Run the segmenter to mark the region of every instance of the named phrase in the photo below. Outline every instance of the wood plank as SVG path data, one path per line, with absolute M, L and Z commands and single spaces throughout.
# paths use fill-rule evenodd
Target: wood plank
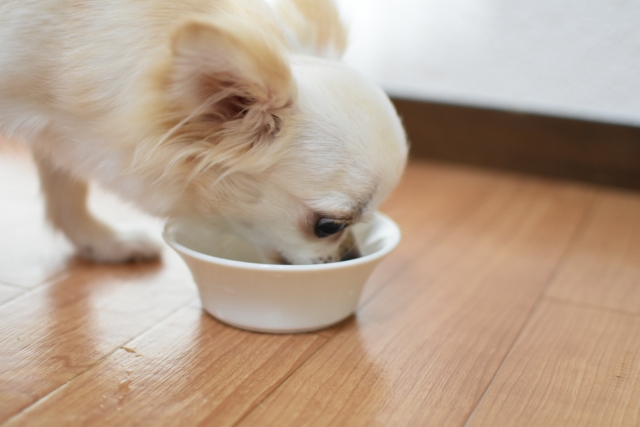
M 200 425 L 231 426 L 248 410 L 256 405 L 284 379 L 325 342 L 327 338 L 314 334 L 282 335 L 254 334 L 225 326 L 197 309 L 187 307 L 117 351 L 99 364 L 10 421 L 5 426 L 43 426 L 60 425 L 105 426 L 117 425 L 192 426 Z
M 164 263 L 121 266 L 81 266 L 66 278 L 33 290 L 0 306 L 0 376 L 0 423 L 91 367 L 99 360 L 197 296 L 188 272 L 176 255 L 167 253 Z
M 570 186 L 510 178 L 504 180 L 482 206 L 468 213 L 468 217 L 444 239 L 434 243 L 388 285 L 307 362 L 241 422 L 238 426 L 329 426 L 408 425 L 461 426 L 477 403 L 519 332 L 591 204 L 593 192 Z
M 614 427 L 621 426 L 635 427 L 640 425 L 640 328 L 640 318 L 611 312 L 547 301 L 540 305 L 498 373 L 486 395 L 470 419 L 467 427 L 493 427 L 526 425 L 532 427 L 539 426 L 588 427 L 593 426 Z
M 0 305 L 16 297 L 24 292 L 24 290 L 14 286 L 11 286 L 0 283 Z
M 360 305 L 365 304 L 380 288 L 386 284 L 404 268 L 422 251 L 436 240 L 441 238 L 472 209 L 482 203 L 504 179 L 504 175 L 486 171 L 479 172 L 471 168 L 446 166 L 419 161 L 411 161 L 402 180 L 389 199 L 381 206 L 381 211 L 388 215 L 398 224 L 402 231 L 402 238 L 398 247 L 381 263 L 369 280 L 363 292 Z
M 547 295 L 554 298 L 626 311 L 640 314 L 640 194 L 617 192 L 610 190 L 598 195 L 596 208 L 588 226 L 555 279 L 548 288 Z

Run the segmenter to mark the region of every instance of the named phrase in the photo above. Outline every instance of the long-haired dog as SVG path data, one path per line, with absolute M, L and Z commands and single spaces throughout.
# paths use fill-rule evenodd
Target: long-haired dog
M 348 225 L 365 219 L 395 187 L 406 163 L 407 147 L 405 135 L 393 106 L 383 92 L 339 60 L 345 48 L 345 31 L 331 0 L 290 0 L 272 8 L 260 0 L 7 0 L 0 2 L 0 134 L 20 138 L 31 148 L 38 166 L 49 221 L 66 235 L 82 256 L 101 262 L 116 262 L 157 257 L 160 247 L 142 234 L 125 234 L 96 219 L 86 208 L 87 182 L 94 181 L 157 217 L 188 215 L 223 217 L 255 244 L 265 258 L 275 262 L 306 263 L 328 262 L 342 259 L 350 246 Z

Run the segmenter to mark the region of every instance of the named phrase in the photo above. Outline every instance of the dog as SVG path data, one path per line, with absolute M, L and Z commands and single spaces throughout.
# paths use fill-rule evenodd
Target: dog
M 30 148 L 38 168 L 48 221 L 72 242 L 81 256 L 97 262 L 114 263 L 157 258 L 162 247 L 148 235 L 120 231 L 94 217 L 86 207 L 87 182 L 94 182 L 153 215 L 164 218 L 190 215 L 225 218 L 271 262 L 299 264 L 334 262 L 354 255 L 350 226 L 368 218 L 398 183 L 407 160 L 408 144 L 399 117 L 383 91 L 339 60 L 346 47 L 346 32 L 331 0 L 290 0 L 271 6 L 259 0 L 4 0 L 0 5 L 0 134 L 5 138 L 19 138 Z

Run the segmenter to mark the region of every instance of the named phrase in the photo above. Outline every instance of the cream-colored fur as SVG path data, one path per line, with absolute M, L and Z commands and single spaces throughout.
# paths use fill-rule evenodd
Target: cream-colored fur
M 322 239 L 313 234 L 319 218 L 334 218 L 348 222 L 364 220 L 394 188 L 406 163 L 407 148 L 404 133 L 393 107 L 383 92 L 335 58 L 344 51 L 345 33 L 331 0 L 296 0 L 278 7 L 279 15 L 260 0 L 4 0 L 0 5 L 0 132 L 6 137 L 20 137 L 33 150 L 39 169 L 50 222 L 65 233 L 83 255 L 97 261 L 112 262 L 152 258 L 158 255 L 159 246 L 146 236 L 122 233 L 95 219 L 86 208 L 86 182 L 93 180 L 158 217 L 189 215 L 223 217 L 260 248 L 266 258 L 296 263 L 323 262 L 339 259 L 347 231 Z

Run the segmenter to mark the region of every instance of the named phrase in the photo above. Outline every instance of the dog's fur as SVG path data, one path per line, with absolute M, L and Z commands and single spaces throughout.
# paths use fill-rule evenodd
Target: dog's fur
M 38 165 L 49 220 L 71 240 L 82 255 L 104 263 L 157 257 L 159 247 L 144 235 L 124 234 L 95 219 L 86 208 L 87 181 L 92 180 L 159 217 L 188 215 L 223 216 L 256 244 L 267 258 L 295 263 L 337 261 L 346 232 L 322 239 L 314 235 L 314 225 L 322 217 L 356 221 L 365 220 L 397 184 L 407 158 L 407 144 L 399 119 L 385 94 L 338 60 L 345 47 L 345 33 L 331 0 L 290 0 L 274 10 L 260 0 L 4 0 L 0 5 L 0 132 L 6 137 L 17 137 L 29 144 Z

